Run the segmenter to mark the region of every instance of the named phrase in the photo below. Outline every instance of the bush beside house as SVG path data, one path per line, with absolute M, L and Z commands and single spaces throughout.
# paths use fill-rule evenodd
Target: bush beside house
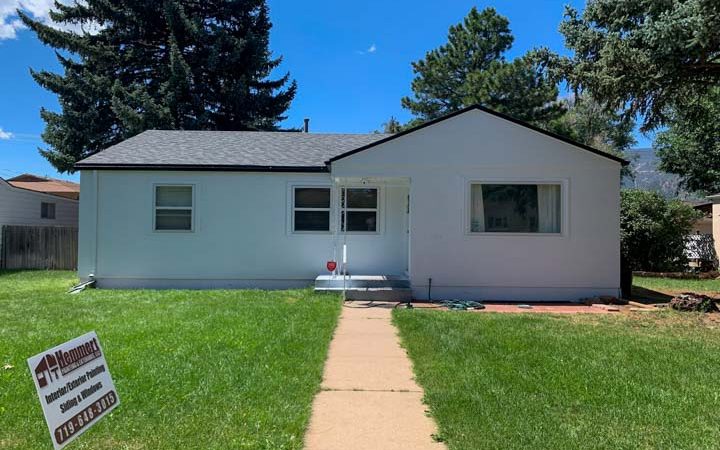
M 677 200 L 668 200 L 658 193 L 654 192 L 634 189 L 629 189 L 621 191 L 621 236 L 622 254 L 630 269 L 635 271 L 664 272 L 681 271 L 687 269 L 686 241 L 692 230 L 692 226 L 701 214 L 689 205 Z

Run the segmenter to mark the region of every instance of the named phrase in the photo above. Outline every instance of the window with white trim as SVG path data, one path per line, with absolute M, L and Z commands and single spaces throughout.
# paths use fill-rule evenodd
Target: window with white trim
M 341 198 L 341 230 L 351 232 L 377 232 L 378 228 L 378 188 L 343 188 Z M 345 222 L 347 216 L 347 228 Z
M 327 187 L 293 187 L 293 232 L 326 232 L 330 231 L 330 217 L 331 189 Z
M 55 214 L 56 204 L 51 202 L 41 202 L 41 218 L 44 219 L 55 219 Z
M 562 209 L 561 184 L 557 183 L 520 184 L 482 183 L 472 183 L 470 187 L 470 220 L 469 229 L 471 233 L 544 233 L 557 234 L 561 233 Z
M 192 231 L 193 227 L 193 185 L 155 185 L 154 220 L 154 227 L 155 231 Z

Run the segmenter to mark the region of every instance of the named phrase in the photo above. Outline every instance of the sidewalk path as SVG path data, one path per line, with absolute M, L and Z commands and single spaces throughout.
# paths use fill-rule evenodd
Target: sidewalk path
M 363 302 L 346 303 L 330 347 L 325 367 L 321 392 L 315 397 L 311 421 L 305 438 L 306 450 L 388 450 L 392 449 L 433 450 L 445 450 L 445 445 L 434 441 L 431 435 L 436 432 L 435 423 L 425 414 L 426 406 L 422 403 L 423 391 L 414 381 L 410 361 L 400 344 L 391 320 L 392 304 L 382 304 L 378 307 L 362 308 Z

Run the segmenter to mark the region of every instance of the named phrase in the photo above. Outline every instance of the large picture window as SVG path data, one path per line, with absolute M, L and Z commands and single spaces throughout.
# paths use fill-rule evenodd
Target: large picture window
M 351 232 L 377 232 L 378 212 L 378 188 L 347 188 L 342 190 L 341 201 L 341 230 Z M 347 216 L 347 228 L 345 222 Z
M 295 187 L 293 190 L 293 230 L 296 232 L 326 232 L 330 230 L 330 214 L 331 192 L 330 188 L 312 187 Z
M 478 233 L 561 233 L 561 184 L 497 184 L 473 183 L 471 185 L 470 232 Z
M 190 185 L 157 185 L 155 188 L 155 224 L 154 229 L 157 231 L 192 231 L 193 217 L 193 187 Z

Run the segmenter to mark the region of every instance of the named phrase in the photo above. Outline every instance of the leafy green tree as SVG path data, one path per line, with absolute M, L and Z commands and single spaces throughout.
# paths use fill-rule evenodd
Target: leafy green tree
M 402 105 L 423 121 L 433 119 L 471 104 L 478 103 L 521 120 L 538 124 L 546 124 L 562 115 L 565 109 L 557 101 L 558 91 L 555 83 L 549 79 L 537 61 L 527 57 L 518 58 L 511 62 L 506 61 L 504 55 L 511 47 L 514 39 L 509 28 L 509 21 L 490 7 L 480 12 L 474 7 L 462 23 L 450 27 L 447 43 L 427 53 L 425 58 L 412 64 L 415 77 L 411 86 L 414 96 L 402 98 Z
M 625 116 L 618 111 L 609 111 L 589 95 L 572 96 L 564 101 L 567 113 L 555 121 L 549 126 L 550 130 L 597 149 L 622 157 L 624 156 L 624 152 L 637 143 L 633 133 L 635 122 L 632 117 Z
M 64 69 L 64 74 L 31 71 L 32 75 L 39 84 L 58 96 L 61 112 L 42 109 L 40 114 L 46 123 L 43 139 L 50 145 L 40 152 L 61 172 L 72 171 L 75 162 L 124 139 L 147 129 L 232 130 L 274 130 L 284 115 L 296 93 L 296 85 L 287 74 L 277 79 L 269 79 L 271 72 L 280 65 L 281 58 L 274 58 L 269 49 L 270 20 L 265 0 L 228 1 L 224 0 L 174 0 L 154 1 L 132 0 L 87 0 L 69 5 L 58 4 L 51 17 L 55 22 L 74 25 L 85 30 L 75 33 L 54 29 L 19 12 L 22 21 L 35 32 L 41 41 L 57 50 L 57 56 Z
M 710 86 L 717 86 L 720 81 L 720 3 L 716 0 L 589 0 L 583 12 L 568 6 L 560 30 L 565 38 L 565 45 L 575 53 L 569 57 L 561 57 L 545 49 L 538 53 L 548 64 L 554 76 L 565 79 L 576 90 L 588 93 L 611 110 L 623 109 L 629 116 L 642 115 L 644 119 L 642 126 L 643 132 L 655 129 L 669 122 L 671 112 L 681 110 L 690 102 L 705 96 Z
M 687 263 L 687 258 L 685 254 L 685 245 L 687 237 L 691 232 L 694 221 L 702 215 L 689 205 L 678 200 L 667 200 L 659 193 L 641 190 L 629 189 L 621 191 L 621 245 L 623 255 L 632 270 L 653 271 L 657 272 L 685 270 Z
M 659 133 L 654 145 L 660 160 L 660 170 L 679 175 L 682 187 L 689 191 L 697 191 L 712 194 L 720 192 L 720 88 L 716 88 L 707 96 L 699 99 L 691 105 L 684 108 L 671 111 L 668 129 Z

